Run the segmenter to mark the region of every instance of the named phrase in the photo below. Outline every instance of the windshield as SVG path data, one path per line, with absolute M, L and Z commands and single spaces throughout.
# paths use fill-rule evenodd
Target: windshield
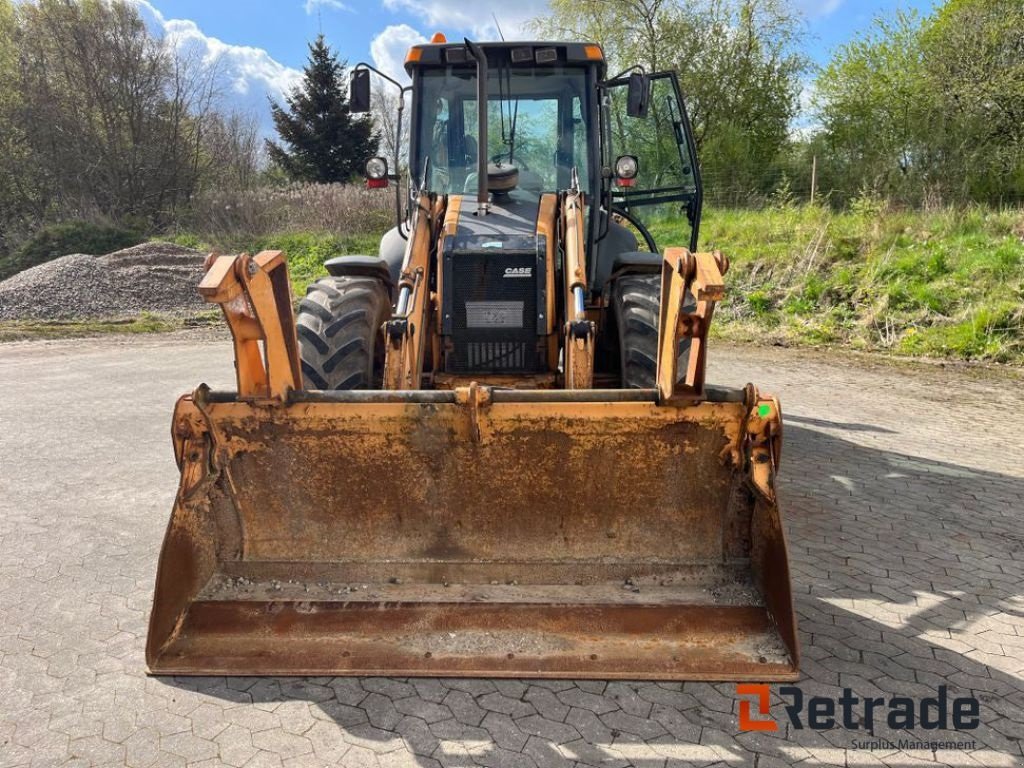
M 581 188 L 587 189 L 590 161 L 587 138 L 589 107 L 585 68 L 546 66 L 542 67 L 493 67 L 488 71 L 488 137 L 487 156 L 490 162 L 514 164 L 519 170 L 518 189 L 536 194 L 568 188 L 573 166 L 578 171 Z M 478 120 L 475 71 L 462 66 L 422 70 L 414 174 L 421 174 L 425 159 L 429 158 L 428 188 L 435 192 L 475 194 L 477 187 Z

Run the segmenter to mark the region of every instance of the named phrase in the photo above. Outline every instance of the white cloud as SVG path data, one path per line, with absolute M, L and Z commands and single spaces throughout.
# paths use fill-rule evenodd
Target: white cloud
M 257 115 L 265 130 L 269 131 L 270 123 L 267 96 L 279 101 L 299 83 L 303 72 L 279 63 L 263 48 L 230 44 L 205 34 L 194 21 L 183 19 L 168 19 L 148 0 L 132 0 L 149 26 L 158 32 L 163 33 L 179 52 L 201 62 L 203 66 L 215 68 L 225 99 L 234 108 Z
M 278 98 L 288 92 L 302 78 L 302 73 L 277 62 L 264 49 L 252 47 L 227 44 L 216 38 L 205 35 L 193 21 L 173 19 L 164 22 L 164 31 L 168 38 L 179 51 L 199 57 L 205 66 L 216 67 L 223 83 L 231 88 L 235 93 L 243 95 L 262 92 Z
M 502 32 L 507 40 L 524 39 L 530 36 L 525 27 L 528 21 L 547 12 L 548 8 L 547 0 L 522 0 L 512 3 L 507 0 L 431 0 L 382 0 L 385 8 L 394 11 L 409 12 L 419 17 L 432 31 L 469 33 L 483 41 L 500 39 L 494 20 L 495 16 Z
M 305 0 L 304 8 L 306 15 L 312 15 L 322 9 L 349 11 L 350 8 L 339 0 Z
M 797 0 L 796 6 L 808 19 L 820 19 L 831 15 L 841 7 L 846 0 Z
M 408 51 L 411 46 L 427 42 L 427 38 L 421 33 L 407 24 L 389 25 L 371 41 L 370 50 L 374 65 L 378 69 L 401 82 L 407 82 L 408 78 L 404 70 L 404 62 Z

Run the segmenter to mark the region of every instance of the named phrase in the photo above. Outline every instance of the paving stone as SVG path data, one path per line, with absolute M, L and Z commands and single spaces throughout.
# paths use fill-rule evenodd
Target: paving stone
M 343 730 L 342 735 L 346 742 L 354 746 L 369 750 L 376 753 L 382 753 L 400 749 L 404 747 L 401 737 L 397 733 L 377 728 L 371 725 L 360 725 Z
M 474 726 L 478 726 L 489 711 L 478 706 L 472 695 L 464 691 L 456 690 L 450 690 L 443 703 L 459 722 Z
M 147 678 L 143 660 L 154 565 L 178 476 L 166 453 L 166 415 L 175 395 L 204 377 L 188 361 L 224 361 L 220 342 L 206 347 L 158 338 L 139 345 L 110 340 L 54 344 L 65 364 L 56 372 L 36 345 L 0 345 L 0 385 L 11 395 L 0 403 L 0 424 L 16 423 L 20 413 L 44 413 L 64 391 L 63 376 L 81 376 L 81 399 L 62 402 L 79 429 L 79 463 L 66 461 L 57 480 L 44 461 L 65 447 L 65 432 L 39 420 L 32 434 L 0 429 L 0 458 L 6 483 L 0 505 L 0 765 L 210 768 L 214 766 L 370 766 L 374 768 L 635 766 L 639 768 L 746 766 L 1001 766 L 1024 765 L 1024 534 L 1020 534 L 1024 471 L 1009 445 L 1019 444 L 1018 429 L 1005 414 L 1024 410 L 1021 382 L 930 367 L 912 370 L 780 349 L 732 349 L 718 343 L 710 363 L 715 381 L 755 381 L 787 402 L 786 455 L 779 483 L 801 634 L 804 694 L 836 697 L 846 685 L 858 696 L 931 695 L 943 684 L 952 696 L 975 694 L 982 704 L 976 752 L 851 749 L 852 733 L 841 729 L 738 733 L 735 685 L 667 682 L 466 679 L 197 677 Z M 125 403 L 134 403 L 132 446 L 105 437 Z M 132 489 L 129 503 L 122 477 L 150 477 L 152 487 Z M 773 686 L 772 711 L 782 723 L 781 700 Z M 879 724 L 877 735 L 896 740 L 904 735 Z
M 572 726 L 561 722 L 548 719 L 540 715 L 533 715 L 516 720 L 515 724 L 524 733 L 535 736 L 553 743 L 564 743 L 581 738 L 580 733 Z
M 416 717 L 430 723 L 450 718 L 453 714 L 448 707 L 415 696 L 396 700 L 394 704 L 396 710 L 404 714 Z
M 219 749 L 214 742 L 197 736 L 191 733 L 179 733 L 160 738 L 161 749 L 182 756 L 189 762 L 197 762 L 218 756 Z
M 526 743 L 528 737 L 508 715 L 494 712 L 489 712 L 482 722 L 480 727 L 487 731 L 494 743 L 504 749 L 520 751 Z
M 366 711 L 370 724 L 376 728 L 387 730 L 392 730 L 404 716 L 396 708 L 393 700 L 383 694 L 374 692 L 368 695 L 360 707 Z
M 344 739 L 340 728 L 319 720 L 304 735 L 309 742 L 316 757 L 325 765 L 337 764 L 351 747 Z
M 577 688 L 557 693 L 558 700 L 568 706 L 587 710 L 599 715 L 613 711 L 619 708 L 617 703 L 609 698 Z
M 639 691 L 645 684 L 619 682 L 615 681 L 607 684 L 604 695 L 613 699 L 625 713 L 642 718 L 648 717 L 652 709 L 652 703 L 640 697 Z
M 631 763 L 609 747 L 602 745 L 596 745 L 584 740 L 580 740 L 557 746 L 558 751 L 567 759 L 593 766 L 602 766 L 602 768 L 627 768 Z
M 398 725 L 397 731 L 404 741 L 409 751 L 416 755 L 430 757 L 437 749 L 441 741 L 434 735 L 426 721 L 419 718 L 410 716 L 402 719 Z
M 495 692 L 481 696 L 476 699 L 478 705 L 484 709 L 508 715 L 514 718 L 522 717 L 537 713 L 534 707 L 529 703 Z
M 243 766 L 259 752 L 253 745 L 251 731 L 239 725 L 229 724 L 214 740 L 218 747 L 219 759 L 231 766 Z
M 531 736 L 523 748 L 523 754 L 531 758 L 538 768 L 573 768 L 575 761 L 566 757 L 551 741 L 535 736 Z
M 533 705 L 539 715 L 550 720 L 563 721 L 569 710 L 568 706 L 559 701 L 554 690 L 536 685 L 531 685 L 523 696 L 523 700 Z
M 621 711 L 614 711 L 598 717 L 604 725 L 615 731 L 625 732 L 643 738 L 652 739 L 665 734 L 666 730 L 658 721 L 646 718 L 634 716 Z
M 313 752 L 312 743 L 305 737 L 289 733 L 282 729 L 274 729 L 255 733 L 252 737 L 253 745 L 257 748 L 284 757 L 293 757 Z

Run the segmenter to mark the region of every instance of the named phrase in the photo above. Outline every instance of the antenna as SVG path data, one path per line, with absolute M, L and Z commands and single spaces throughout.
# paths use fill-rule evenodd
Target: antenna
M 501 37 L 502 42 L 505 42 L 505 39 L 495 13 L 496 12 L 492 11 L 492 17 L 500 37 Z

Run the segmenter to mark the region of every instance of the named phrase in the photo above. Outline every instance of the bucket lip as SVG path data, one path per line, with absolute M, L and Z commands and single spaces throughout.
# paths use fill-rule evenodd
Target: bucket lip
M 508 388 L 489 387 L 491 402 L 498 403 L 590 403 L 599 402 L 620 403 L 625 402 L 658 404 L 658 389 L 593 389 L 589 390 L 535 389 L 531 390 Z M 362 404 L 401 403 L 420 404 L 455 404 L 458 398 L 454 390 L 294 390 L 288 394 L 287 403 L 339 403 Z M 693 402 L 727 403 L 745 403 L 748 391 L 744 388 L 709 385 L 705 388 L 704 399 Z M 232 403 L 246 401 L 234 391 L 219 391 L 209 390 L 204 397 L 210 403 Z

